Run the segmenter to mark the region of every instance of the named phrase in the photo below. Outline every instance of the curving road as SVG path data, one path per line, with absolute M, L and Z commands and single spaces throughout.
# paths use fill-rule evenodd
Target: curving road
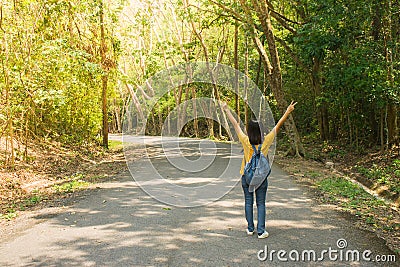
M 238 168 L 241 159 L 239 147 L 234 147 L 232 154 L 228 144 L 212 145 L 189 139 L 180 139 L 179 143 L 185 157 L 176 152 L 176 148 L 168 147 L 170 160 L 160 152 L 160 138 L 146 138 L 150 159 L 132 159 L 129 166 L 141 186 L 151 185 L 157 198 L 174 205 L 169 205 L 154 199 L 144 192 L 128 173 L 121 174 L 111 182 L 99 184 L 97 188 L 85 191 L 75 202 L 64 208 L 54 208 L 33 212 L 29 217 L 23 218 L 28 226 L 0 244 L 0 266 L 281 266 L 376 266 L 377 262 L 362 261 L 362 252 L 369 250 L 364 256 L 374 259 L 376 255 L 387 255 L 394 254 L 374 234 L 356 229 L 350 221 L 329 207 L 316 204 L 302 187 L 293 182 L 292 178 L 275 166 L 270 177 L 267 201 L 267 230 L 271 233 L 269 238 L 260 241 L 254 236 L 246 237 L 242 190 L 239 183 Z M 200 188 L 207 188 L 207 195 L 196 202 Z M 163 176 L 168 182 L 154 183 L 155 175 Z M 190 172 L 191 161 L 201 171 Z M 150 161 L 159 174 L 146 167 Z M 182 192 L 174 192 L 175 185 L 185 188 Z M 378 266 L 396 266 L 393 262 Z M 133 136 L 128 142 L 139 143 Z M 211 201 L 219 195 L 223 196 L 218 201 Z M 234 164 L 227 170 L 226 166 L 230 161 Z M 358 252 L 361 261 L 354 261 Z M 186 206 L 190 207 L 182 208 L 175 205 Z

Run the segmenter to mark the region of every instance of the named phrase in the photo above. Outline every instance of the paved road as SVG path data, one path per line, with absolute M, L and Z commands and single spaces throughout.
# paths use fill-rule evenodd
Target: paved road
M 0 266 L 268 266 L 376 266 L 376 263 L 366 262 L 344 261 L 347 250 L 372 251 L 372 259 L 376 254 L 387 255 L 394 254 L 387 249 L 383 242 L 372 234 L 355 228 L 352 223 L 330 208 L 315 204 L 305 190 L 292 181 L 291 177 L 275 166 L 270 177 L 267 201 L 267 229 L 270 233 L 270 237 L 263 240 L 246 236 L 241 184 L 237 184 L 226 195 L 219 200 L 203 206 L 187 208 L 180 208 L 162 203 L 149 196 L 134 182 L 129 173 L 120 174 L 111 182 L 100 184 L 100 188 L 86 191 L 75 203 L 65 208 L 55 208 L 40 212 L 32 213 L 30 226 L 12 238 L 0 243 Z M 296 262 L 290 259 L 296 258 L 296 250 L 300 255 L 306 250 L 315 250 L 318 259 L 323 251 L 328 249 L 342 251 L 343 260 L 330 261 L 328 252 L 324 254 L 324 261 L 320 262 L 309 261 L 305 252 L 306 261 Z M 258 253 L 267 247 L 269 256 L 272 250 L 285 250 L 288 262 L 279 261 L 275 252 L 272 260 L 260 261 L 257 255 L 264 257 L 266 253 Z M 347 241 L 347 247 L 341 250 L 337 246 L 337 241 L 340 237 Z M 165 158 L 154 156 L 151 162 L 165 166 Z M 222 162 L 206 169 L 212 174 L 212 168 L 220 169 Z M 131 166 L 141 166 L 142 160 L 138 160 Z M 224 149 L 227 145 L 219 144 L 218 148 Z M 332 256 L 340 256 L 340 252 L 333 252 Z M 235 161 L 240 162 L 240 157 L 233 157 Z M 195 146 L 190 152 L 197 151 Z M 386 266 L 396 266 L 392 263 Z

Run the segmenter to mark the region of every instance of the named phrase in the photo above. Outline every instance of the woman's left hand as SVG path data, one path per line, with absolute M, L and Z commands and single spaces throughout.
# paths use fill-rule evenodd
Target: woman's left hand
M 298 103 L 293 101 L 291 103 L 287 108 L 286 113 L 289 114 L 295 109 L 295 105 Z

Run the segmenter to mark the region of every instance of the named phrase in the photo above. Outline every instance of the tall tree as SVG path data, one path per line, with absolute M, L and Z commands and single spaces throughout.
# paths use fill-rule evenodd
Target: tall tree
M 244 0 L 240 0 L 240 5 L 243 11 L 243 15 L 223 3 L 212 1 L 238 20 L 245 24 L 244 26 L 248 29 L 252 37 L 254 44 L 258 50 L 262 58 L 264 65 L 267 70 L 267 79 L 278 105 L 279 110 L 283 113 L 287 106 L 282 84 L 282 75 L 278 51 L 273 28 L 270 16 L 270 9 L 271 3 L 267 1 L 261 1 L 261 2 L 253 0 L 249 3 Z M 292 116 L 290 115 L 284 126 L 287 134 L 291 143 L 291 147 L 288 153 L 292 153 L 298 156 L 305 155 L 305 153 L 296 125 Z M 267 47 L 264 46 L 257 34 L 258 30 L 262 32 L 266 39 Z M 254 19 L 255 16 L 257 20 Z
M 108 148 L 108 130 L 109 132 L 108 121 L 107 98 L 107 94 L 108 74 L 109 70 L 107 64 L 107 47 L 105 38 L 104 21 L 104 11 L 103 0 L 100 0 L 99 6 L 100 10 L 99 12 L 100 30 L 100 47 L 101 65 L 103 70 L 102 81 L 102 132 L 103 138 L 102 143 L 105 148 Z

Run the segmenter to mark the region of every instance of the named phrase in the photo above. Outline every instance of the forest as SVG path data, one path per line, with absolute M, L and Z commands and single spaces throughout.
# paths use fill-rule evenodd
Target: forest
M 303 143 L 336 143 L 350 150 L 360 152 L 371 148 L 386 152 L 399 144 L 399 87 L 400 2 L 391 0 L 343 1 L 300 0 L 296 1 L 256 1 L 184 0 L 180 1 L 72 0 L 13 0 L 1 2 L 0 10 L 1 66 L 0 84 L 1 88 L 0 125 L 2 149 L 2 163 L 10 168 L 18 161 L 29 159 L 28 149 L 32 143 L 54 140 L 68 146 L 108 145 L 108 133 L 122 132 L 125 115 L 131 109 L 141 113 L 141 103 L 151 98 L 151 86 L 142 86 L 156 73 L 172 67 L 193 62 L 204 62 L 227 65 L 243 73 L 257 85 L 276 118 L 292 100 L 299 102 L 298 109 L 285 125 L 285 137 L 290 144 L 289 152 L 300 157 L 306 155 Z M 251 116 L 245 99 L 221 86 L 188 82 L 162 95 L 149 113 L 146 133 L 152 135 L 160 134 L 162 125 L 168 116 L 182 120 L 188 110 L 178 108 L 184 101 L 204 97 L 213 99 L 215 105 L 225 100 L 245 124 Z M 211 119 L 196 118 L 187 123 L 180 135 L 192 137 L 224 139 L 226 134 L 224 128 Z M 252 92 L 244 92 L 250 98 Z
M 224 101 L 244 126 L 253 116 L 267 123 L 267 130 L 285 111 L 291 101 L 298 102 L 294 112 L 288 117 L 277 138 L 277 163 L 293 180 L 307 187 L 319 202 L 332 204 L 351 215 L 361 227 L 376 233 L 398 254 L 400 246 L 400 140 L 399 135 L 400 91 L 400 1 L 396 0 L 192 0 L 0 0 L 0 202 L 0 223 L 11 221 L 30 208 L 42 205 L 65 205 L 59 199 L 74 199 L 74 193 L 86 190 L 94 194 L 101 183 L 128 169 L 121 144 L 108 137 L 124 134 L 141 134 L 156 136 L 172 133 L 177 136 L 214 140 L 218 142 L 237 141 L 223 113 L 217 113 Z M 169 207 L 162 207 L 162 212 L 176 212 Z M 103 207 L 107 199 L 101 199 Z

